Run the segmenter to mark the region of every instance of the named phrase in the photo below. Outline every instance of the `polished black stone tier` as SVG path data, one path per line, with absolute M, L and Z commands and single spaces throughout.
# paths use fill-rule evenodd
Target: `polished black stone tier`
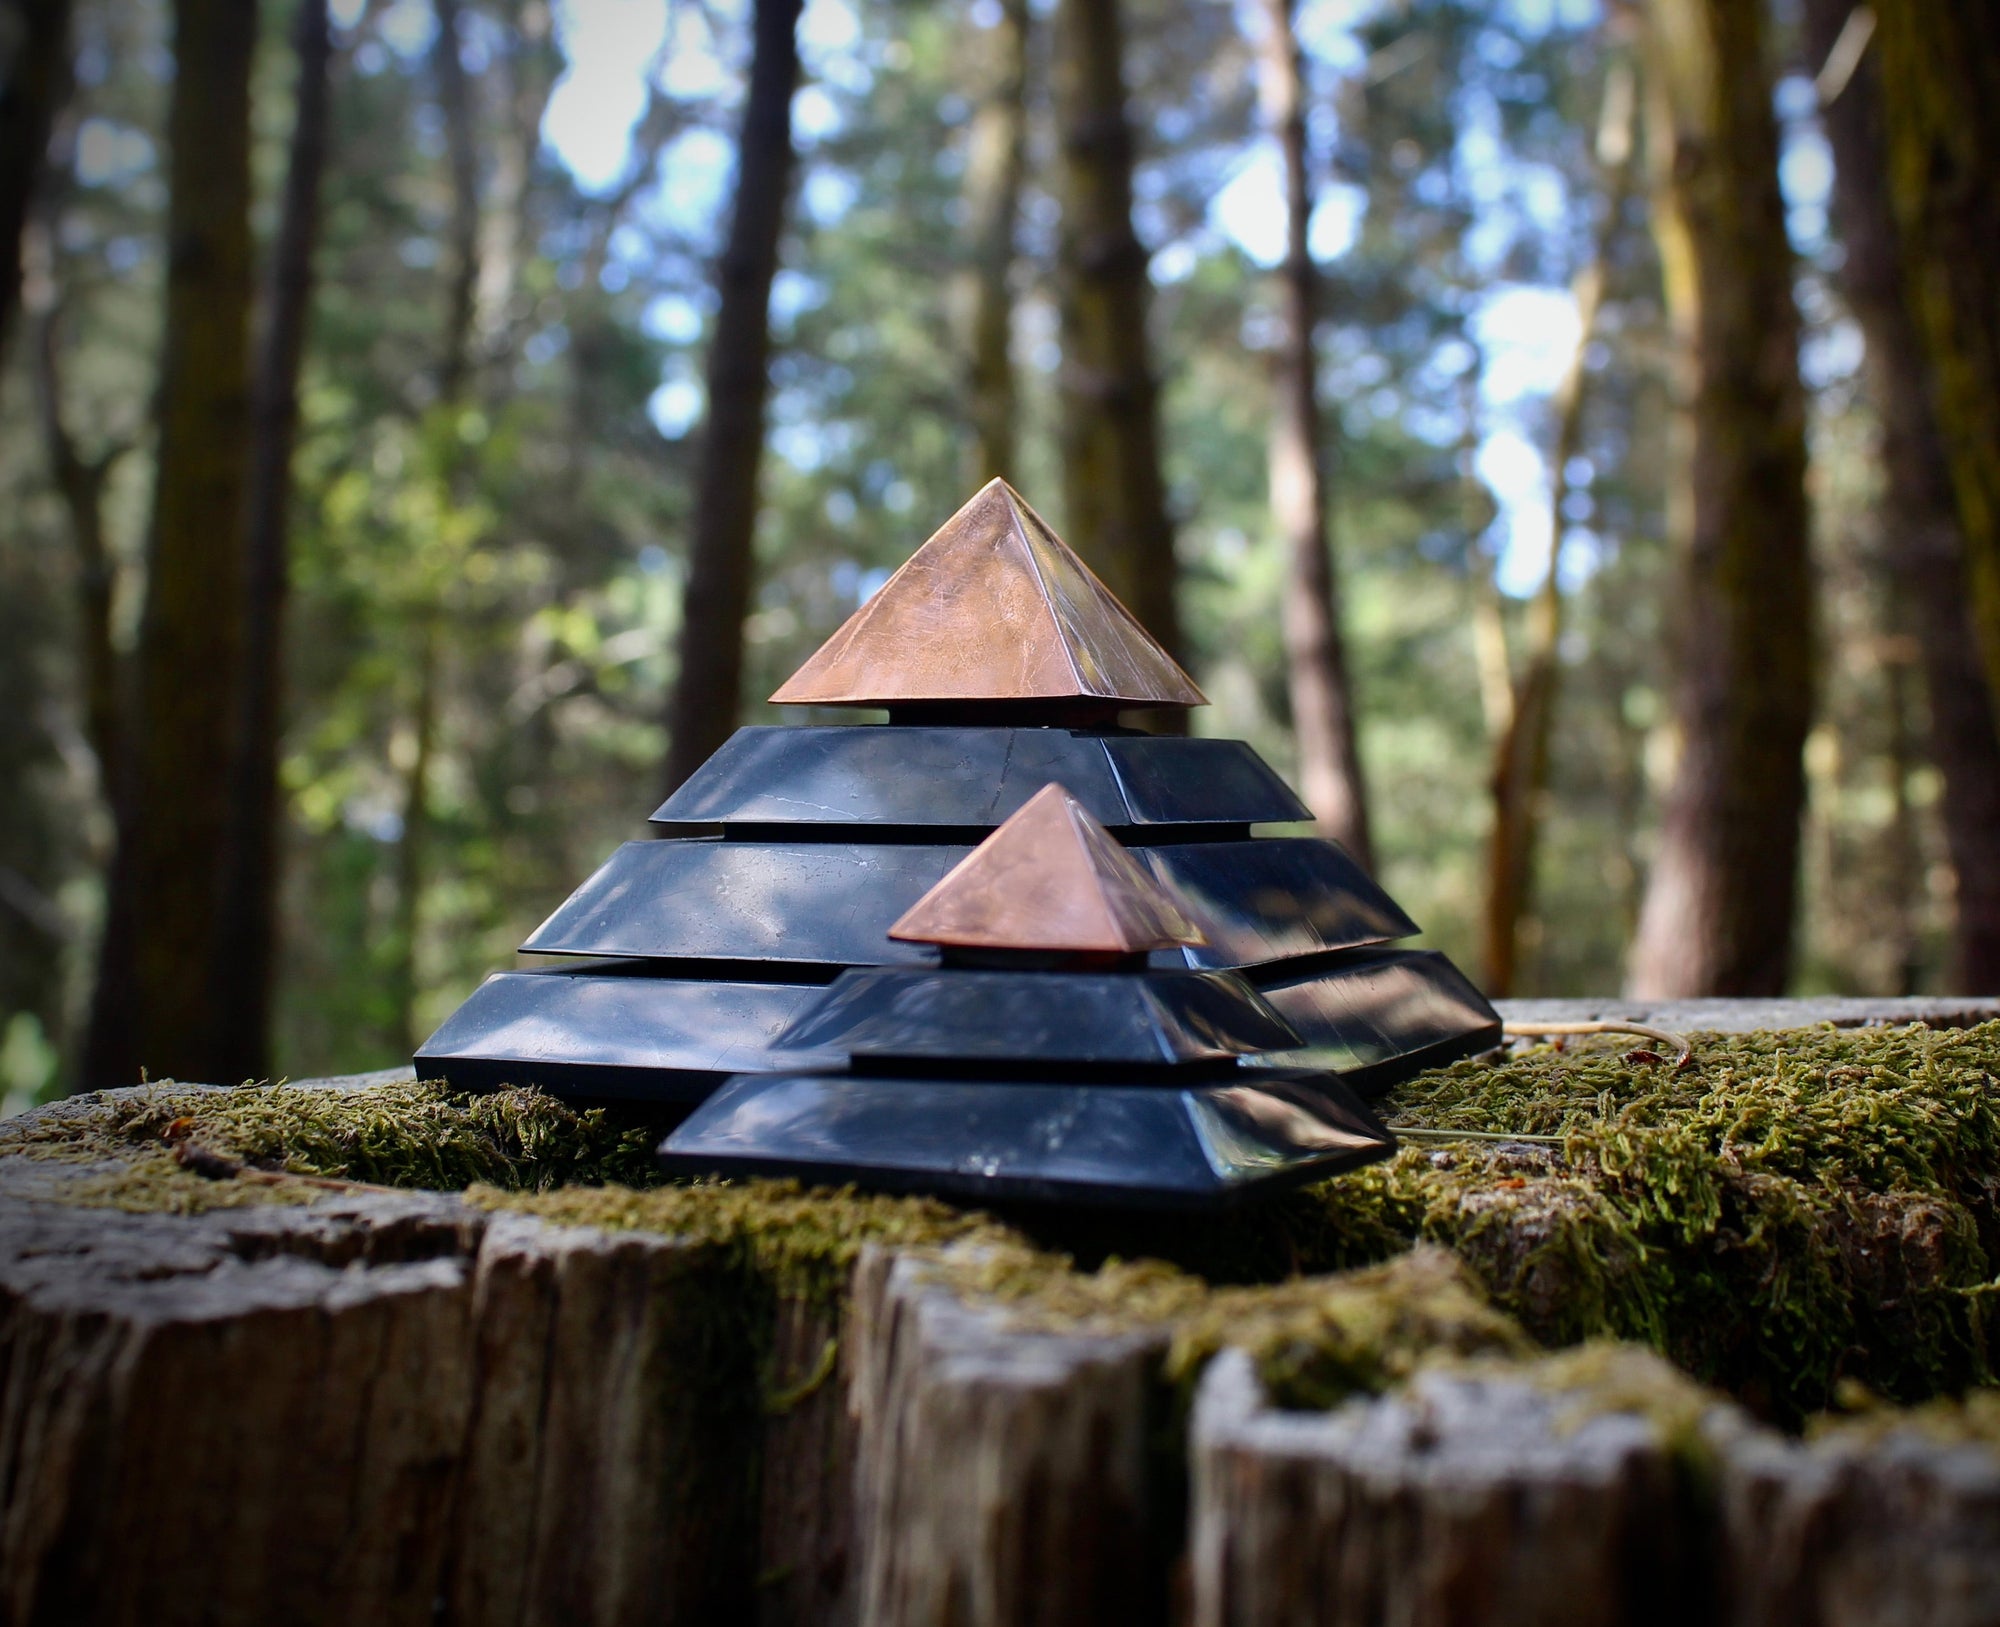
M 1312 817 L 1281 779 L 1243 742 L 1050 728 L 857 725 L 741 728 L 651 818 L 664 826 L 825 826 L 938 827 L 966 831 L 993 829 L 1049 783 L 1061 783 L 1101 822 L 1132 844 L 1154 839 L 1177 827 L 1300 822 Z
M 889 927 L 971 849 L 965 847 L 845 842 L 770 843 L 684 838 L 625 844 L 522 945 L 527 953 L 833 966 L 922 963 L 936 958 L 928 949 L 889 940 Z M 1337 845 L 1311 838 L 1270 838 L 1227 842 L 1193 842 L 1134 849 L 1134 857 L 1172 891 L 1208 942 L 1154 953 L 1154 966 L 1231 969 L 1380 943 L 1415 933 L 1415 924 Z
M 1304 1040 L 1240 978 L 1230 973 L 864 968 L 847 971 L 779 1037 L 784 1045 L 845 1053 L 859 1060 L 919 1059 L 1103 1067 L 1205 1064 L 1255 1053 L 1298 1048 Z
M 1258 981 L 1260 995 L 1301 1035 L 1302 1047 L 1251 1061 L 1282 1066 L 1309 1066 L 1337 1073 L 1351 1087 L 1369 1096 L 1416 1072 L 1486 1050 L 1500 1043 L 1502 1020 L 1489 1003 L 1444 955 L 1433 951 L 1380 949 L 1356 951 L 1309 969 L 1265 968 Z
M 611 966 L 584 970 L 511 972 L 491 975 L 424 1044 L 414 1059 L 419 1076 L 471 1090 L 531 1085 L 571 1097 L 698 1102 L 730 1075 L 750 1068 L 838 1066 L 842 1058 L 822 1051 L 781 1051 L 776 1039 L 790 1021 L 825 992 L 823 984 L 717 981 L 647 975 Z
M 714 1094 L 665 1141 L 660 1158 L 672 1173 L 784 1176 L 887 1190 L 941 1193 L 978 1202 L 1031 1201 L 1171 1207 L 1218 1207 L 1249 1195 L 1322 1178 L 1378 1160 L 1394 1150 L 1394 1138 L 1351 1092 L 1322 1074 L 1267 1071 L 1189 1087 L 1054 1083 L 1027 1075 L 1011 1082 L 797 1073 L 741 1076 Z

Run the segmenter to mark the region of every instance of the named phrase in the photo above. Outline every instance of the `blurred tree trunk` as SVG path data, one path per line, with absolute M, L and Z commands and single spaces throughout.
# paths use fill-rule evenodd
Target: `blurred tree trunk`
M 71 0 L 0 0 L 0 51 L 6 54 L 0 71 L 0 361 L 3 357 L 20 299 L 22 276 L 21 247 L 55 112 L 68 89 Z
M 1016 479 L 1016 387 L 1011 355 L 1013 302 L 1011 276 L 1015 260 L 1025 149 L 1027 48 L 1030 14 L 1026 0 L 1002 0 L 998 21 L 984 33 L 981 92 L 969 132 L 964 197 L 966 208 L 966 267 L 959 277 L 956 314 L 966 366 L 967 414 L 973 433 L 965 473 L 968 491 L 996 477 Z
M 83 676 L 85 733 L 96 758 L 101 792 L 110 800 L 119 763 L 124 679 L 113 638 L 113 611 L 118 573 L 104 525 L 103 500 L 107 481 L 130 442 L 112 440 L 92 455 L 82 449 L 67 422 L 61 356 L 62 308 L 54 277 L 55 242 L 60 211 L 59 200 L 45 195 L 37 201 L 37 220 L 27 236 L 38 265 L 24 287 L 24 302 L 30 321 L 31 364 L 36 406 L 51 477 L 66 512 L 78 558 L 77 607 L 79 667 Z
M 450 203 L 444 248 L 445 310 L 436 376 L 436 478 L 440 485 L 439 512 L 447 515 L 459 502 L 463 458 L 458 418 L 470 390 L 480 270 L 481 195 L 474 107 L 461 56 L 460 0 L 432 0 L 436 27 L 430 62 L 444 128 Z M 396 909 L 389 974 L 400 1048 L 411 1052 L 419 1042 L 417 1004 L 420 985 L 417 965 L 430 819 L 430 780 L 442 701 L 440 690 L 442 615 L 436 602 L 417 607 L 412 718 L 414 745 L 406 775 L 396 863 Z
M 147 593 L 136 658 L 136 701 L 117 806 L 119 834 L 85 1063 L 87 1084 L 130 1084 L 142 1066 L 154 1076 L 217 1080 L 216 956 L 243 642 L 242 561 L 249 454 L 249 319 L 254 293 L 250 220 L 250 71 L 257 17 L 253 0 L 175 0 L 175 70 L 167 125 L 169 153 L 168 256 Z
M 728 240 L 717 270 L 719 306 L 706 366 L 707 417 L 688 555 L 680 645 L 680 671 L 668 708 L 667 790 L 678 787 L 734 730 L 741 701 L 743 634 L 754 570 L 754 538 L 769 382 L 769 301 L 794 162 L 790 109 L 799 74 L 796 28 L 802 0 L 755 0 L 753 56 L 739 139 L 734 199 Z
M 1298 753 L 1300 789 L 1323 834 L 1343 844 L 1365 868 L 1374 868 L 1364 781 L 1357 747 L 1355 710 L 1344 642 L 1337 572 L 1329 533 L 1331 514 L 1330 454 L 1318 397 L 1319 272 L 1308 240 L 1314 201 L 1302 56 L 1294 28 L 1292 0 L 1266 0 L 1258 86 L 1264 113 L 1281 153 L 1286 188 L 1287 250 L 1279 281 L 1280 334 L 1274 360 L 1275 392 L 1268 450 L 1269 499 L 1288 560 L 1283 616 L 1289 696 Z
M 1119 0 L 1057 0 L 1054 88 L 1061 159 L 1062 220 L 1060 250 L 1063 415 L 1061 450 L 1064 478 L 1066 538 L 1155 638 L 1179 658 L 1185 653 L 1177 611 L 1174 542 L 1160 459 L 1156 384 L 1147 351 L 1148 259 L 1131 222 L 1134 140 L 1126 109 Z
M 1948 853 L 1957 876 L 1953 990 L 1967 993 L 2000 992 L 2000 739 L 1968 607 L 1963 548 L 1945 456 L 1932 410 L 1921 342 L 1906 297 L 1886 168 L 1879 67 L 1871 52 L 1839 87 L 1829 86 L 1822 116 L 1836 160 L 1834 206 L 1843 251 L 1841 284 L 1866 340 L 1866 374 L 1879 422 L 1885 483 L 1880 529 L 1886 560 L 1914 617 L 1930 711 L 1930 755 L 1943 777 L 1942 814 Z M 1806 0 L 1806 39 L 1813 63 L 1828 62 L 1855 9 L 1848 0 Z
M 1669 498 L 1669 529 L 1679 568 L 1672 614 L 1679 755 L 1631 960 L 1631 992 L 1642 997 L 1778 995 L 1789 977 L 1804 785 L 1802 751 L 1812 708 L 1812 616 L 1803 411 L 1789 241 L 1777 177 L 1777 148 L 1762 7 L 1728 0 L 1648 0 L 1645 67 L 1656 226 L 1673 336 L 1677 474 Z
M 1590 256 L 1572 283 L 1579 325 L 1576 343 L 1554 398 L 1556 433 L 1551 451 L 1551 552 L 1544 580 L 1529 612 L 1526 650 L 1495 746 L 1489 781 L 1493 813 L 1483 925 L 1485 988 L 1490 997 L 1503 998 L 1516 992 L 1523 922 L 1532 909 L 1535 865 L 1543 805 L 1547 795 L 1553 723 L 1559 683 L 1564 596 L 1560 571 L 1567 524 L 1564 513 L 1570 491 L 1568 468 L 1581 449 L 1589 354 L 1603 305 L 1613 249 L 1629 192 L 1636 117 L 1636 87 L 1629 63 L 1620 60 L 1608 72 L 1597 142 L 1601 200 Z
M 221 1079 L 264 1078 L 271 1073 L 271 1017 L 276 974 L 283 805 L 278 782 L 284 670 L 283 629 L 288 593 L 292 462 L 299 417 L 298 387 L 312 292 L 321 180 L 326 156 L 332 50 L 327 0 L 300 0 L 294 37 L 297 65 L 294 120 L 280 214 L 266 274 L 253 392 L 253 431 L 248 507 L 244 678 L 231 798 L 232 828 L 219 933 L 217 1009 Z
M 1903 246 L 1905 299 L 1928 358 L 1935 414 L 1954 491 L 1974 612 L 1992 696 L 2000 700 L 2000 436 L 2000 214 L 2000 10 L 1986 0 L 1880 0 L 1875 9 L 1879 22 L 1882 109 L 1887 139 L 1887 184 Z

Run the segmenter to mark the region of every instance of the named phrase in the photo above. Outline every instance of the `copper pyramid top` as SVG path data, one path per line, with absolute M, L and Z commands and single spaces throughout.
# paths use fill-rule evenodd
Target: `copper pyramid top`
M 891 938 L 957 948 L 1129 954 L 1205 941 L 1200 931 L 1097 820 L 1060 785 L 1050 784 L 1028 801 L 922 897 L 889 929 Z
M 1080 699 L 1146 707 L 1204 705 L 1207 701 L 1182 669 L 1005 480 L 994 479 L 951 517 L 773 696 L 776 703 L 857 706 Z

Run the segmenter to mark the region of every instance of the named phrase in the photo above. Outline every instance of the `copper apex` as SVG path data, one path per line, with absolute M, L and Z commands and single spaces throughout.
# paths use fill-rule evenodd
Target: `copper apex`
M 890 928 L 890 938 L 957 948 L 1127 954 L 1205 941 L 1200 931 L 1101 824 L 1059 784 L 1048 784 L 924 895 Z
M 992 480 L 958 511 L 770 698 L 780 704 L 895 706 L 932 703 L 1084 699 L 1147 707 L 1204 705 L 1207 701 L 1188 676 L 1076 555 L 1004 480 Z

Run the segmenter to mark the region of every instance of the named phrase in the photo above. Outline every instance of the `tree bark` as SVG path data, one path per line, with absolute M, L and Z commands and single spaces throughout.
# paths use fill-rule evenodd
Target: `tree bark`
M 1630 964 L 1630 988 L 1641 996 L 1781 993 L 1789 977 L 1804 777 L 1801 753 L 1812 710 L 1812 606 L 1806 501 L 1803 397 L 1797 371 L 1797 333 L 1762 8 L 1723 0 L 1650 0 L 1645 12 L 1646 74 L 1655 193 L 1654 216 L 1676 349 L 1673 378 L 1677 474 L 1669 498 L 1669 534 L 1677 562 L 1674 705 L 1680 748 Z
M 1994 276 L 1994 253 L 2000 245 L 2000 177 L 1992 158 L 2000 146 L 2000 13 L 1984 0 L 1883 0 L 1878 5 L 1882 111 L 1888 151 L 1887 179 L 1904 253 L 1905 300 L 1929 361 L 1935 413 L 1955 494 L 1973 607 L 1992 697 L 2000 704 L 2000 458 L 2000 284 Z
M 284 621 L 289 582 L 289 532 L 293 456 L 299 417 L 298 386 L 312 296 L 320 185 L 326 157 L 332 49 L 327 0 L 301 0 L 295 28 L 297 67 L 295 113 L 281 211 L 264 288 L 263 324 L 253 384 L 254 414 L 246 554 L 245 669 L 231 798 L 233 826 L 219 935 L 217 1007 L 219 1076 L 230 1079 L 266 1077 L 272 1072 L 271 1025 L 279 946 L 278 917 L 283 810 L 278 780 L 284 670 Z
M 1347 662 L 1336 564 L 1330 535 L 1332 455 L 1318 397 L 1319 272 L 1308 242 L 1314 202 L 1302 54 L 1294 28 L 1292 0 L 1266 0 L 1258 84 L 1265 117 L 1280 150 L 1286 186 L 1287 250 L 1279 278 L 1280 334 L 1274 358 L 1274 399 L 1268 450 L 1270 503 L 1288 558 L 1283 620 L 1289 694 L 1302 796 L 1323 834 L 1345 846 L 1366 869 L 1374 865 L 1364 779 L 1357 744 L 1356 712 Z
M 0 0 L 0 48 L 8 52 L 4 73 L 0 73 L 0 362 L 4 359 L 22 288 L 21 248 L 53 120 L 69 84 L 70 0 Z
M 254 294 L 250 221 L 250 69 L 257 14 L 252 0 L 176 0 L 175 73 L 169 112 L 168 262 L 147 596 L 139 639 L 130 780 L 117 797 L 119 840 L 85 1065 L 87 1083 L 129 1083 L 142 1066 L 155 1076 L 216 1079 L 218 932 L 243 644 L 242 561 L 249 454 L 249 316 Z
M 118 569 L 107 542 L 103 516 L 103 492 L 111 472 L 128 447 L 116 441 L 94 456 L 85 456 L 71 433 L 64 416 L 59 333 L 60 308 L 52 307 L 34 314 L 32 337 L 36 402 L 51 474 L 66 509 L 78 556 L 78 638 L 84 686 L 84 729 L 97 760 L 100 785 L 107 797 L 115 784 L 121 752 L 122 673 L 111 630 Z
M 972 490 L 995 478 L 1015 479 L 1017 390 L 1011 354 L 1013 302 L 1011 279 L 1017 248 L 1017 228 L 1025 163 L 1027 41 L 1031 15 L 1026 0 L 1002 0 L 998 21 L 985 31 L 982 93 L 969 131 L 964 192 L 967 268 L 960 274 L 956 313 L 965 363 L 971 440 L 966 461 L 966 488 Z
M 1930 756 L 1943 777 L 1942 816 L 1948 854 L 1957 878 L 1952 986 L 1965 992 L 2000 991 L 2000 733 L 1968 604 L 1964 545 L 1946 454 L 1934 413 L 1922 338 L 1912 313 L 1890 188 L 1879 54 L 1870 51 L 1821 113 L 1836 160 L 1834 212 L 1844 251 L 1840 284 L 1866 341 L 1866 376 L 1878 419 L 1884 480 L 1880 532 L 1887 563 L 1914 612 L 1930 717 Z M 1809 0 L 1804 11 L 1811 60 L 1826 61 L 1854 9 L 1844 0 Z
M 743 633 L 754 573 L 754 538 L 769 382 L 769 302 L 795 160 L 790 106 L 800 73 L 796 31 L 802 0 L 755 0 L 752 62 L 739 139 L 735 193 L 727 243 L 717 269 L 719 308 L 706 366 L 707 414 L 683 600 L 679 674 L 669 706 L 666 788 L 671 793 L 734 731 L 741 701 Z
M 480 275 L 480 198 L 477 139 L 469 88 L 460 53 L 460 0 L 433 0 L 436 33 L 430 59 L 444 125 L 451 202 L 444 248 L 447 267 L 446 310 L 437 380 L 438 399 L 448 410 L 457 407 L 464 399 L 469 379 Z
M 1119 0 L 1059 0 L 1056 11 L 1055 99 L 1061 155 L 1062 222 L 1059 252 L 1063 393 L 1062 454 L 1066 538 L 1155 638 L 1179 659 L 1186 653 L 1177 611 L 1174 537 L 1160 458 L 1157 389 L 1147 347 L 1148 259 L 1132 223 L 1133 132 L 1127 115 Z
M 1572 288 L 1579 334 L 1554 400 L 1557 429 L 1551 453 L 1551 515 L 1550 554 L 1546 574 L 1529 612 L 1528 646 L 1520 673 L 1513 678 L 1488 777 L 1493 811 L 1483 926 L 1485 987 L 1491 998 L 1512 995 L 1518 977 L 1523 923 L 1532 910 L 1535 865 L 1543 804 L 1548 788 L 1553 723 L 1560 678 L 1560 649 L 1565 601 L 1561 575 L 1570 464 L 1581 449 L 1589 354 L 1604 302 L 1612 252 L 1629 191 L 1630 161 L 1635 144 L 1636 88 L 1630 66 L 1620 60 L 1608 73 L 1597 145 L 1602 197 L 1589 260 L 1577 273 Z

